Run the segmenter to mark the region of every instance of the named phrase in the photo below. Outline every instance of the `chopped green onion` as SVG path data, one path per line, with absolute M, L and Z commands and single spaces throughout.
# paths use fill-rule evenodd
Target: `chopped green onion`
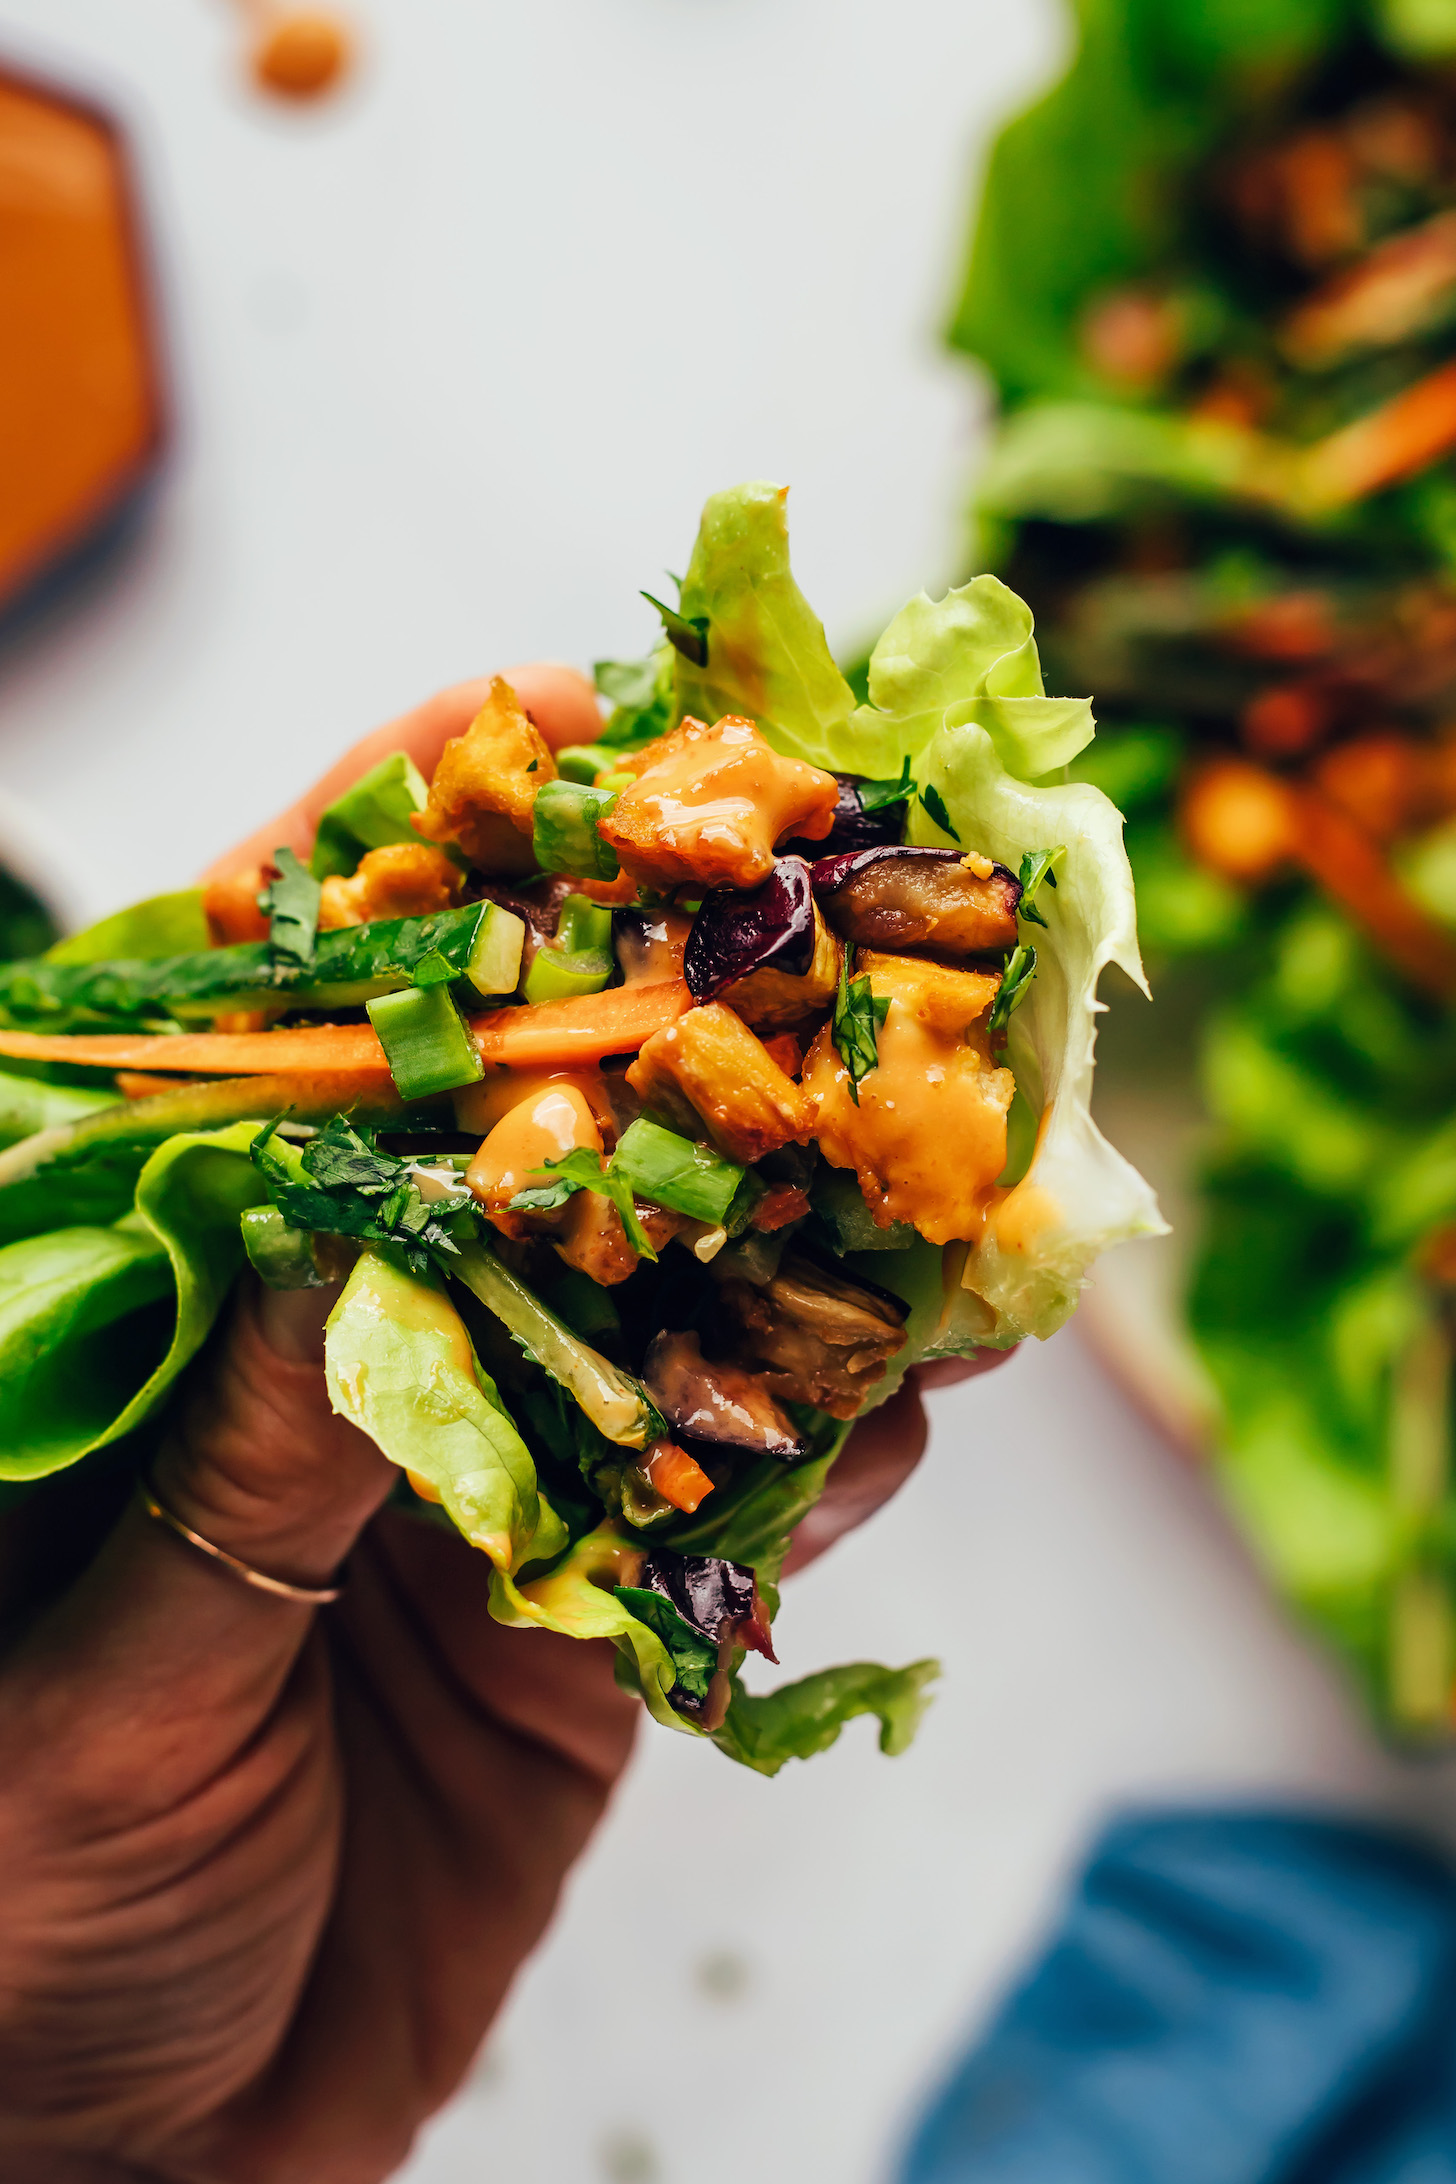
M 528 971 L 524 988 L 525 1001 L 532 1004 L 602 991 L 616 968 L 611 942 L 611 910 L 582 895 L 569 895 L 562 906 L 556 939 L 538 949 Z
M 533 850 L 540 869 L 606 880 L 616 878 L 620 866 L 614 851 L 600 837 L 596 824 L 616 802 L 615 793 L 572 781 L 559 779 L 544 785 L 537 795 L 533 809 Z
M 720 1155 L 708 1145 L 692 1141 L 642 1117 L 631 1124 L 622 1137 L 612 1158 L 612 1169 L 626 1178 L 634 1195 L 714 1226 L 723 1226 L 747 1173 L 745 1167 Z
M 413 987 L 369 1001 L 366 1010 L 384 1049 L 389 1068 L 401 1096 L 407 1100 L 425 1098 L 483 1078 L 483 1063 L 447 986 L 439 985 L 427 988 Z
M 613 748 L 601 743 L 566 746 L 556 751 L 555 758 L 560 778 L 570 782 L 589 786 L 595 784 L 598 775 L 610 771 L 619 755 Z
M 365 851 L 398 842 L 419 839 L 410 823 L 410 814 L 424 808 L 429 794 L 420 772 L 406 753 L 399 751 L 381 761 L 324 811 L 318 823 L 310 867 L 315 878 L 352 875 Z

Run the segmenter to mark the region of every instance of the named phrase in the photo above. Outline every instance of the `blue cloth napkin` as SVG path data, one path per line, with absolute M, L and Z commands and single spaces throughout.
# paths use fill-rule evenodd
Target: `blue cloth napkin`
M 901 2176 L 910 2184 L 1456 2184 L 1456 1875 L 1433 1851 L 1376 1828 L 1272 1812 L 1180 1812 L 1123 1819 L 1100 1839 L 1051 1946 L 944 2087 L 918 2130 Z

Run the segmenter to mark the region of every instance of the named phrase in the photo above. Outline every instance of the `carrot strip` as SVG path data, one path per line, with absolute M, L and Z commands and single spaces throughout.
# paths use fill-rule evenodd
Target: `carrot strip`
M 1294 858 L 1364 928 L 1384 954 L 1416 984 L 1440 999 L 1456 998 L 1456 943 L 1436 925 L 1389 871 L 1378 847 L 1354 821 L 1315 791 L 1291 790 L 1297 816 L 1292 851 Z
M 1447 363 L 1384 404 L 1312 446 L 1303 457 L 1303 487 L 1316 508 L 1340 506 L 1378 491 L 1420 470 L 1456 445 L 1456 363 Z
M 389 1082 L 383 1049 L 369 1026 L 290 1027 L 256 1034 L 198 1033 L 144 1036 L 102 1034 L 50 1035 L 0 1030 L 0 1057 L 121 1070 L 223 1077 L 243 1075 L 335 1076 L 377 1085 Z M 554 1002 L 492 1010 L 468 1021 L 483 1061 L 514 1067 L 572 1067 L 634 1050 L 693 1006 L 691 995 L 682 980 L 619 988 Z

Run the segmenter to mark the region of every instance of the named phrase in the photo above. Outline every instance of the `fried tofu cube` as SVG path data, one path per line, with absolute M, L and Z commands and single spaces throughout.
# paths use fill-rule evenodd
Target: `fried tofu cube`
M 613 847 L 624 870 L 640 883 L 663 889 L 687 884 L 745 889 L 758 885 L 772 871 L 774 844 L 787 834 L 821 840 L 829 831 L 837 808 L 838 786 L 832 774 L 775 752 L 752 721 L 727 715 L 711 727 L 692 719 L 634 756 L 629 766 L 638 776 L 598 825 L 601 837 Z
M 807 1142 L 813 1119 L 813 1102 L 770 1056 L 760 1040 L 729 1007 L 712 1003 L 693 1009 L 647 1041 L 626 1074 L 629 1087 L 666 1122 L 696 1137 L 702 1130 L 721 1151 L 737 1161 L 751 1163 L 792 1141 Z
M 330 930 L 382 920 L 431 916 L 458 906 L 463 888 L 463 875 L 445 851 L 425 842 L 400 842 L 366 852 L 353 877 L 330 876 L 322 882 L 319 929 Z
M 464 735 L 448 741 L 434 773 L 425 810 L 412 816 L 416 832 L 428 842 L 457 846 L 474 869 L 493 874 L 521 874 L 535 869 L 532 835 L 533 808 L 538 789 L 558 775 L 550 750 L 521 707 L 511 686 L 500 676 L 492 681 L 486 702 Z
M 920 959 L 860 951 L 854 975 L 869 974 L 871 995 L 890 1004 L 877 1033 L 878 1065 L 860 1080 L 856 1106 L 847 1069 L 832 1041 L 830 1024 L 823 1027 L 807 1057 L 803 1082 L 817 1108 L 814 1135 L 832 1166 L 855 1169 L 867 1208 L 880 1228 L 905 1220 L 935 1244 L 979 1238 L 996 1183 L 1006 1163 L 1007 1115 L 1016 1085 L 1011 1071 L 994 1061 L 984 1020 L 1000 983 L 999 973 L 954 969 Z

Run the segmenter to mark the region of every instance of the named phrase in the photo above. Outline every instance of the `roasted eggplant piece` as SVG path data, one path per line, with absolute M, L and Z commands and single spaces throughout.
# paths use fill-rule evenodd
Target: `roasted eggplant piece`
M 884 1376 L 888 1361 L 903 1345 L 907 1309 L 900 1300 L 874 1286 L 833 1273 L 799 1254 L 790 1254 L 770 1281 L 759 1287 L 735 1277 L 721 1283 L 720 1302 L 740 1332 L 742 1357 L 761 1377 L 761 1384 L 783 1400 L 808 1403 L 842 1420 L 856 1416 L 873 1384 Z
M 664 1332 L 655 1338 L 643 1363 L 642 1378 L 660 1412 L 674 1430 L 696 1442 L 739 1453 L 793 1460 L 806 1454 L 806 1444 L 782 1409 L 751 1373 L 738 1365 L 710 1363 L 703 1358 L 698 1335 L 693 1331 Z
M 1019 880 L 1005 867 L 973 854 L 927 847 L 887 846 L 818 861 L 811 870 L 815 896 L 834 931 L 860 945 L 890 950 L 913 949 L 953 958 L 996 953 L 1017 945 L 1017 912 L 1022 892 Z
M 612 913 L 612 943 L 626 985 L 645 984 L 683 977 L 684 950 L 692 925 L 686 913 L 663 908 L 649 910 L 632 906 L 615 908 Z
M 839 946 L 816 907 L 808 866 L 800 857 L 780 858 L 768 880 L 752 891 L 715 890 L 705 898 L 692 925 L 683 960 L 683 974 L 696 1001 L 723 1000 L 756 1029 L 769 1030 L 791 1024 L 829 1006 L 839 981 Z
M 865 778 L 848 774 L 835 774 L 839 792 L 834 818 L 827 836 L 816 843 L 802 837 L 785 843 L 780 854 L 805 856 L 812 860 L 834 857 L 878 846 L 899 844 L 904 823 L 905 805 L 901 802 L 866 811 L 859 794 Z
M 767 1617 L 757 1592 L 753 1569 L 718 1557 L 680 1555 L 660 1548 L 649 1552 L 637 1577 L 637 1587 L 662 1596 L 698 1635 L 721 1648 L 742 1644 L 774 1660 Z

